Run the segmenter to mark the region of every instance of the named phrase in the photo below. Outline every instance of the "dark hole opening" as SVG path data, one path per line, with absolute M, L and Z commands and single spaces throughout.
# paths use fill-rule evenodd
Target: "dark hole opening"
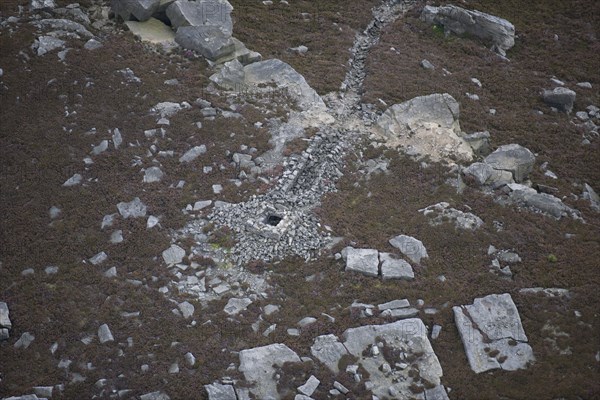
M 279 216 L 275 215 L 268 215 L 265 222 L 266 222 L 266 224 L 273 226 L 277 226 L 282 220 L 283 218 Z

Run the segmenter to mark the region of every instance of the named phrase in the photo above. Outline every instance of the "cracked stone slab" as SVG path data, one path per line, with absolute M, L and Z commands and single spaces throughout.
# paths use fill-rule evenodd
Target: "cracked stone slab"
M 453 307 L 455 321 L 461 337 L 470 366 L 474 372 L 479 373 L 494 369 L 514 370 L 527 368 L 528 364 L 535 360 L 531 346 L 527 343 L 528 339 L 524 331 L 517 308 L 509 294 L 495 294 L 480 298 L 476 298 L 473 304 Z

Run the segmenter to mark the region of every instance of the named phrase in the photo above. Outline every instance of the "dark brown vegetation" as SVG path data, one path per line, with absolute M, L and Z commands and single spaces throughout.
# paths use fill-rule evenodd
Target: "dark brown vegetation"
M 162 389 L 174 399 L 204 399 L 203 385 L 220 378 L 241 349 L 282 341 L 305 356 L 316 335 L 342 332 L 349 327 L 389 321 L 379 317 L 361 319 L 347 308 L 354 300 L 376 304 L 398 298 L 421 299 L 441 312 L 422 317 L 427 326 L 437 322 L 444 327 L 438 340 L 431 342 L 444 370 L 443 383 L 452 388 L 451 399 L 500 399 L 599 398 L 598 341 L 600 219 L 583 200 L 566 199 L 568 204 L 582 211 L 586 224 L 568 219 L 559 221 L 510 207 L 502 207 L 471 187 L 461 195 L 444 183 L 449 176 L 445 167 L 434 164 L 427 167 L 387 150 L 391 173 L 363 181 L 351 164 L 336 193 L 326 197 L 319 216 L 345 241 L 334 249 L 350 244 L 393 252 L 387 241 L 401 232 L 422 239 L 431 258 L 416 268 L 414 282 L 390 282 L 344 273 L 342 263 L 326 257 L 310 263 L 291 258 L 272 265 L 252 264 L 257 273 L 271 269 L 274 288 L 268 300 L 253 303 L 236 323 L 223 318 L 224 299 L 202 310 L 196 302 L 196 327 L 170 312 L 175 306 L 155 290 L 171 280 L 159 254 L 170 245 L 169 233 L 186 223 L 180 209 L 197 200 L 215 198 L 210 186 L 232 179 L 232 169 L 219 171 L 218 166 L 230 162 L 225 150 L 236 151 L 242 143 L 265 151 L 269 134 L 252 126 L 264 116 L 252 104 L 240 111 L 246 118 L 205 121 L 201 130 L 192 124 L 203 119 L 196 108 L 173 117 L 165 139 L 157 142 L 158 149 L 181 151 L 205 143 L 209 152 L 192 165 L 180 166 L 176 157 L 160 159 L 168 173 L 160 184 L 142 184 L 141 168 L 152 165 L 143 131 L 157 127 L 148 109 L 162 101 L 189 101 L 204 96 L 225 109 L 227 102 L 204 94 L 210 72 L 203 63 L 151 53 L 127 34 L 104 37 L 105 47 L 92 53 L 81 49 L 82 43 L 73 43 L 64 66 L 54 53 L 25 62 L 18 53 L 31 45 L 35 34 L 24 24 L 14 36 L 0 35 L 0 67 L 4 69 L 0 94 L 0 301 L 8 302 L 14 327 L 11 341 L 0 345 L 1 396 L 31 393 L 31 387 L 70 381 L 71 376 L 56 367 L 60 359 L 76 360 L 69 370 L 86 376 L 86 382 L 66 386 L 63 399 L 83 399 L 99 393 L 93 384 L 102 377 L 111 380 L 118 389 L 132 388 L 138 394 Z M 466 132 L 490 130 L 494 146 L 516 141 L 539 154 L 533 181 L 558 187 L 562 196 L 580 192 L 583 181 L 600 190 L 600 159 L 597 139 L 586 147 L 580 146 L 581 136 L 565 114 L 552 114 L 537 95 L 553 74 L 571 86 L 585 79 L 594 85 L 593 91 L 578 90 L 577 110 L 599 102 L 597 2 L 591 1 L 470 1 L 468 6 L 509 18 L 518 28 L 517 46 L 509 52 L 510 63 L 502 62 L 476 41 L 444 37 L 418 22 L 418 9 L 388 29 L 370 59 L 365 100 L 378 105 L 378 97 L 391 104 L 434 92 L 450 92 L 461 104 L 461 123 Z M 266 7 L 260 2 L 234 1 L 235 35 L 266 58 L 277 57 L 291 64 L 322 94 L 340 87 L 354 34 L 367 24 L 374 1 L 318 2 L 298 1 Z M 506 292 L 513 295 L 538 362 L 526 371 L 472 374 L 452 318 L 451 305 L 471 303 L 474 297 Z M 482 217 L 486 225 L 476 233 L 456 231 L 450 223 L 433 228 L 417 210 L 441 200 Z M 102 216 L 117 212 L 116 204 L 138 196 L 149 206 L 149 214 L 161 216 L 161 226 L 147 231 L 144 220 L 116 220 L 114 227 L 100 231 Z M 335 377 L 319 365 L 283 368 L 283 383 L 303 384 L 300 379 L 315 374 L 329 387 L 335 378 L 351 389 L 357 398 L 365 398 L 345 374 Z M 513 267 L 514 280 L 503 280 L 489 272 L 488 245 L 517 250 L 524 262 Z M 86 169 L 81 161 L 114 127 L 121 130 L 125 144 L 93 158 L 95 163 Z M 279 326 L 269 338 L 253 333 L 249 325 L 258 318 L 261 305 L 282 304 L 282 311 L 264 319 Z M 568 287 L 574 295 L 570 300 L 518 295 L 519 287 Z M 548 321 L 570 335 L 558 344 L 571 347 L 573 355 L 557 355 L 548 342 L 544 326 Z M 80 340 L 108 323 L 119 346 L 84 345 Z M 247 183 L 239 189 L 227 184 L 222 199 L 239 202 L 257 189 Z M 320 319 L 295 339 L 284 331 L 309 314 Z M 27 330 L 37 337 L 27 351 L 13 349 L 12 342 Z M 117 70 L 131 67 L 143 83 L 127 87 Z M 74 173 L 83 174 L 85 185 L 67 189 L 60 185 Z M 109 260 L 97 268 L 84 261 L 100 251 L 107 251 Z M 560 179 L 552 182 L 536 168 L 545 160 Z M 198 357 L 195 368 L 183 368 L 183 355 L 189 350 Z M 123 229 L 124 243 L 114 245 L 107 242 L 113 229 Z M 303 44 L 311 48 L 305 57 L 288 53 L 287 48 Z M 115 265 L 120 278 L 108 281 L 101 273 Z M 54 204 L 62 209 L 62 216 L 51 222 L 47 212 Z M 182 372 L 174 377 L 166 372 L 173 361 L 179 361 Z M 0 2 L 2 16 L 14 13 L 14 3 Z M 418 66 L 425 57 L 438 67 L 432 73 Z M 59 274 L 47 277 L 42 269 L 49 265 L 59 266 Z M 213 164 L 215 173 L 203 175 L 201 164 Z M 482 101 L 468 101 L 464 92 L 478 93 Z M 182 85 L 168 87 L 162 81 L 176 77 Z M 182 179 L 187 182 L 182 191 L 168 187 Z M 140 317 L 122 318 L 121 312 L 141 311 Z M 35 268 L 35 276 L 21 277 L 22 269 Z M 482 80 L 482 90 L 470 83 L 471 76 Z M 220 232 L 217 240 L 230 245 L 230 237 Z M 133 159 L 139 156 L 144 165 L 131 167 Z M 57 341 L 59 349 L 53 356 L 48 348 Z M 141 364 L 150 364 L 150 373 L 141 373 Z M 324 312 L 336 318 L 335 324 L 320 315 Z M 78 114 L 65 118 L 65 106 Z M 494 220 L 503 223 L 502 231 L 494 229 Z M 91 362 L 96 369 L 88 370 L 81 362 Z M 133 338 L 133 349 L 126 346 L 127 337 Z M 314 398 L 326 398 L 322 387 Z M 497 116 L 489 115 L 488 108 L 497 108 Z M 454 73 L 443 78 L 442 67 Z M 371 149 L 369 158 L 384 152 Z M 305 22 L 300 11 L 312 14 Z M 84 134 L 96 127 L 96 135 Z

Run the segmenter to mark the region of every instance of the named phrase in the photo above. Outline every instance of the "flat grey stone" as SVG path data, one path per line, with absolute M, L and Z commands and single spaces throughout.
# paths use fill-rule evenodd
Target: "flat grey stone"
M 250 390 L 255 397 L 266 400 L 275 400 L 282 397 L 277 390 L 277 382 L 273 378 L 275 373 L 275 369 L 274 365 L 281 366 L 287 362 L 300 363 L 301 359 L 295 352 L 285 345 L 279 343 L 256 348 L 243 350 L 239 354 L 240 364 L 239 371 L 242 372 L 247 382 L 254 385 Z
M 414 272 L 411 265 L 406 261 L 402 259 L 395 258 L 391 253 L 378 253 L 381 261 L 381 275 L 384 280 L 393 279 L 397 279 L 410 280 L 414 279 Z
M 386 310 L 381 313 L 382 316 L 397 319 L 402 319 L 411 318 L 417 316 L 419 312 L 419 310 L 410 306 L 409 308 L 405 308 L 389 309 Z
M 132 201 L 128 202 L 121 202 L 117 204 L 117 208 L 122 217 L 126 219 L 130 218 L 134 218 L 145 217 L 147 210 L 146 205 L 138 198 L 140 197 L 135 197 Z
M 111 235 L 110 242 L 113 244 L 117 244 L 123 242 L 122 230 L 115 230 Z
M 151 18 L 144 22 L 132 21 L 127 21 L 125 24 L 133 35 L 142 41 L 156 45 L 162 46 L 162 48 L 168 51 L 178 46 L 175 41 L 175 34 L 170 27 L 165 24 L 161 21 L 155 18 Z
M 249 305 L 252 304 L 252 300 L 249 298 L 230 298 L 224 308 L 224 312 L 231 316 L 236 315 L 245 310 L 246 310 Z
M 163 259 L 167 265 L 177 264 L 181 263 L 186 254 L 185 250 L 177 245 L 173 244 L 167 249 L 162 252 Z
M 399 300 L 394 300 L 389 302 L 383 303 L 378 305 L 378 309 L 381 311 L 392 309 L 405 308 L 410 307 L 410 302 L 406 299 L 403 299 Z
M 379 271 L 379 264 L 378 251 L 374 249 L 360 249 L 350 248 L 347 250 L 346 265 L 345 271 L 349 271 L 358 272 L 368 276 L 378 277 Z
M 104 324 L 99 327 L 98 331 L 98 335 L 99 341 L 102 344 L 114 341 L 114 338 L 107 324 Z
M 210 206 L 212 204 L 212 200 L 206 200 L 204 201 L 198 201 L 194 204 L 193 209 L 194 211 L 198 211 Z
M 389 243 L 394 247 L 398 249 L 413 262 L 420 264 L 421 259 L 428 258 L 427 250 L 421 241 L 412 237 L 404 235 L 399 235 L 389 240 Z

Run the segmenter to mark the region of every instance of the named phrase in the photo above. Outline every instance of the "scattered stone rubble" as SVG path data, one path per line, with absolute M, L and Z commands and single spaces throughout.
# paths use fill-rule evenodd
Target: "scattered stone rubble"
M 475 230 L 481 227 L 484 223 L 479 217 L 469 212 L 464 212 L 451 207 L 449 203 L 445 202 L 442 202 L 435 204 L 419 210 L 421 212 L 426 216 L 428 216 L 430 225 L 435 226 L 439 225 L 447 221 L 453 221 L 456 228 L 467 230 Z

